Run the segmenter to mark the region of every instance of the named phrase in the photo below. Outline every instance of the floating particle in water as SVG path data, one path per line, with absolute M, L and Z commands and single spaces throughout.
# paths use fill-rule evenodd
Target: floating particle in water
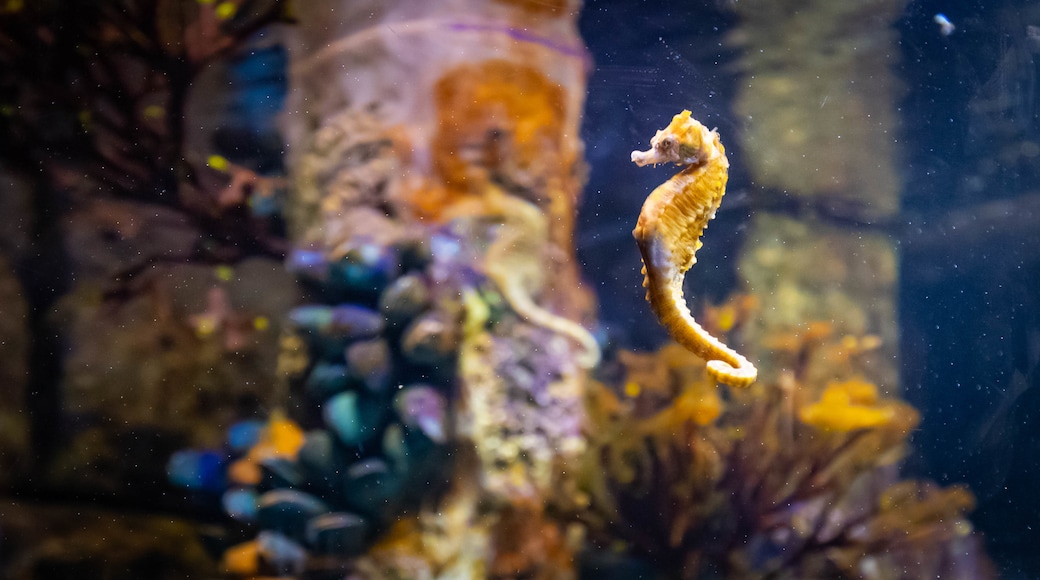
M 944 36 L 949 36 L 956 30 L 956 26 L 942 13 L 937 13 L 933 18 L 934 22 L 939 25 L 940 33 Z

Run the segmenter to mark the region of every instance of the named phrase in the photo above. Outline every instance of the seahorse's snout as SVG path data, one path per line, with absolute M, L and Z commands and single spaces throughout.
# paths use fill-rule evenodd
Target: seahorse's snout
M 679 153 L 680 147 L 677 139 L 671 135 L 662 135 L 663 131 L 659 131 L 651 141 L 651 149 L 644 151 L 633 151 L 631 155 L 632 161 L 641 167 L 652 164 L 667 163 L 677 163 L 681 162 Z

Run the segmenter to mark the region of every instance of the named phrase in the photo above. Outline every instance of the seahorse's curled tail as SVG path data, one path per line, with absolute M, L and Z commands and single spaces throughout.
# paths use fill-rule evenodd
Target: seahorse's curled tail
M 639 165 L 673 162 L 685 166 L 681 171 L 655 189 L 645 201 L 633 233 L 643 258 L 644 285 L 651 308 L 673 339 L 706 360 L 709 376 L 732 387 L 745 387 L 756 381 L 757 369 L 748 360 L 705 331 L 690 314 L 682 290 L 685 274 L 696 261 L 695 254 L 701 245 L 700 238 L 709 220 L 713 218 L 725 192 L 729 164 L 717 133 L 709 130 L 691 117 L 690 111 L 684 111 L 674 117 L 669 126 L 658 132 L 651 141 L 652 148 L 645 152 L 633 151 L 632 160 Z

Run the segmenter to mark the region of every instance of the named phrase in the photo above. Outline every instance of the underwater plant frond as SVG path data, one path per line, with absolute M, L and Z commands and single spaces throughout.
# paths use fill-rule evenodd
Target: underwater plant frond
M 713 218 L 725 192 L 729 163 L 718 135 L 692 118 L 690 111 L 684 111 L 674 117 L 668 127 L 658 132 L 651 141 L 652 148 L 645 152 L 633 151 L 631 160 L 639 165 L 673 162 L 685 166 L 682 170 L 653 191 L 644 203 L 633 234 L 642 255 L 646 297 L 659 320 L 675 340 L 707 361 L 709 374 L 717 380 L 734 387 L 747 387 L 757 378 L 757 368 L 744 357 L 705 331 L 693 318 L 685 301 L 682 288 L 686 273 L 696 261 L 695 254 L 701 245 L 700 238 L 709 220 Z
M 580 484 L 588 503 L 580 509 L 580 518 L 588 524 L 591 543 L 651 561 L 674 577 L 775 578 L 862 578 L 866 569 L 911 571 L 884 578 L 945 577 L 951 569 L 972 569 L 982 578 L 992 578 L 965 514 L 975 505 L 972 495 L 961 487 L 943 488 L 922 481 L 900 481 L 896 466 L 906 453 L 906 439 L 920 419 L 917 411 L 860 377 L 853 364 L 838 378 L 819 388 L 798 378 L 817 374 L 814 369 L 788 369 L 776 382 L 758 383 L 747 389 L 720 391 L 728 395 L 718 417 L 702 421 L 704 383 L 715 388 L 703 364 L 687 351 L 672 344 L 651 355 L 621 354 L 620 362 L 626 372 L 608 386 L 593 382 L 586 399 L 590 436 Z M 793 351 L 849 349 L 847 337 L 833 337 L 821 327 L 801 336 Z M 808 365 L 831 365 L 834 360 L 807 356 Z

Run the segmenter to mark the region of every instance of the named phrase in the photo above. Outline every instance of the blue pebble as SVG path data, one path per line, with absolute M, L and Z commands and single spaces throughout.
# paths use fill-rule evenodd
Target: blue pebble
M 293 488 L 302 485 L 305 478 L 296 462 L 284 457 L 270 457 L 260 461 L 260 465 L 262 477 L 261 487 L 266 489 Z
M 446 260 L 457 257 L 461 250 L 461 245 L 460 241 L 457 237 L 440 234 L 436 234 L 431 237 L 429 242 L 431 255 L 439 256 Z
M 167 465 L 168 478 L 172 484 L 194 491 L 219 491 L 224 485 L 224 466 L 227 458 L 222 454 L 211 451 L 189 450 L 176 451 L 169 459 Z
M 380 392 L 388 388 L 391 369 L 391 355 L 389 347 L 384 340 L 369 340 L 354 343 L 347 347 L 345 351 L 346 360 L 354 376 L 369 390 L 373 392 Z
M 406 473 L 411 463 L 409 460 L 409 450 L 406 444 L 405 431 L 400 423 L 392 423 L 385 429 L 382 440 L 382 451 L 389 461 L 396 473 Z
M 340 472 L 336 449 L 335 436 L 326 430 L 321 429 L 308 432 L 303 445 L 299 450 L 297 456 L 297 463 L 306 476 L 308 484 L 319 493 L 334 489 L 338 482 L 337 476 Z
M 258 442 L 265 426 L 263 421 L 255 420 L 245 420 L 234 423 L 227 429 L 227 441 L 230 448 L 235 452 L 242 453 L 248 450 Z
M 287 574 L 295 576 L 299 576 L 304 570 L 306 564 L 307 552 L 300 544 L 280 533 L 269 531 L 261 531 L 257 536 L 258 549 L 263 558 L 281 575 Z
M 329 266 L 329 287 L 347 294 L 370 295 L 380 293 L 399 271 L 398 258 L 392 249 L 372 244 L 366 244 L 350 250 L 344 257 Z
M 403 240 L 395 247 L 399 258 L 401 267 L 403 271 L 421 271 L 426 270 L 427 266 L 433 261 L 433 255 L 430 246 L 426 237 L 420 237 L 416 238 Z
M 343 304 L 338 306 L 316 305 L 308 305 L 295 308 L 290 312 L 289 317 L 293 324 L 304 330 L 324 335 L 337 336 L 349 339 L 371 338 L 377 335 L 383 330 L 383 317 L 378 313 L 370 309 L 350 304 Z
M 286 258 L 286 268 L 290 273 L 304 275 L 317 280 L 323 279 L 327 276 L 328 263 L 326 260 L 324 252 L 310 249 L 293 249 Z
M 333 308 L 330 333 L 352 339 L 368 338 L 376 336 L 384 329 L 384 319 L 381 314 L 368 308 L 347 304 L 343 304 Z
M 377 477 L 382 476 L 390 472 L 386 462 L 377 458 L 372 458 L 359 461 L 350 466 L 347 471 L 347 477 L 350 479 L 359 480 L 364 478 Z
M 254 194 L 248 198 L 248 206 L 253 216 L 261 218 L 274 216 L 279 214 L 281 207 L 279 199 L 273 195 L 258 195 Z
M 257 496 L 256 492 L 251 489 L 238 488 L 229 490 L 222 495 L 222 506 L 224 510 L 231 518 L 242 521 L 250 522 L 256 519 L 258 509 Z

